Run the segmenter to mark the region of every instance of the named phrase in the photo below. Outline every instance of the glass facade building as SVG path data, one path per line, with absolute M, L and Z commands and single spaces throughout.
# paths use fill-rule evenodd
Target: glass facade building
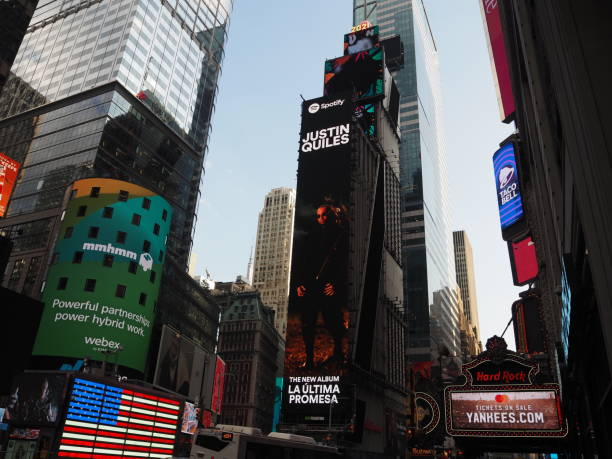
M 446 346 L 452 355 L 460 355 L 458 289 L 456 285 L 454 259 L 450 222 L 445 146 L 442 131 L 441 94 L 439 83 L 437 50 L 422 0 L 354 0 L 354 25 L 366 19 L 380 28 L 381 40 L 398 34 L 403 43 L 404 55 L 403 67 L 392 72 L 400 93 L 400 127 L 401 133 L 400 162 L 402 241 L 402 256 L 404 275 L 404 300 L 408 324 L 408 352 L 410 361 L 431 361 L 433 353 Z M 432 310 L 436 318 L 432 327 L 431 320 Z M 435 332 L 443 327 L 444 333 Z

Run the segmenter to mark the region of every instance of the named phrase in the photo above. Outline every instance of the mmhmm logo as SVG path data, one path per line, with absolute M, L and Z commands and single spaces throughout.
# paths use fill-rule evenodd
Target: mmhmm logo
M 111 243 L 104 244 L 84 243 L 82 247 L 84 250 L 100 252 L 125 257 L 132 260 L 138 260 L 139 264 L 145 272 L 153 268 L 153 257 L 148 253 L 143 253 L 139 255 L 135 252 L 118 247 L 113 246 Z

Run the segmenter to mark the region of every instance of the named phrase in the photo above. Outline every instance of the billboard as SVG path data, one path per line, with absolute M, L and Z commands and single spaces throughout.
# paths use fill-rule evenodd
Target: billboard
M 377 26 L 367 28 L 354 31 L 344 36 L 344 55 L 349 55 L 368 50 L 379 45 L 379 27 Z
M 181 427 L 181 432 L 189 435 L 193 435 L 197 432 L 198 422 L 198 410 L 195 405 L 189 402 L 186 402 L 185 401 Z
M 497 95 L 501 118 L 505 122 L 509 122 L 515 110 L 515 103 L 513 94 L 508 60 L 502 26 L 498 0 L 481 0 L 481 8 L 486 26 L 486 31 L 489 40 L 487 41 L 491 61 L 495 70 L 493 75 L 496 85 Z
M 20 163 L 10 158 L 4 154 L 0 153 L 0 218 L 5 215 L 7 206 L 20 168 Z
M 514 143 L 510 142 L 503 145 L 493 156 L 493 161 L 496 187 L 497 193 L 501 227 L 504 230 L 521 220 L 524 214 L 515 151 Z
M 226 363 L 218 356 L 216 356 L 216 360 L 214 377 L 212 389 L 212 393 L 211 404 L 210 403 L 211 410 L 217 414 L 221 414 L 221 410 L 224 390 Z
M 538 296 L 534 295 L 528 295 L 512 304 L 512 312 L 515 340 L 518 352 L 530 354 L 547 352 L 546 339 L 546 329 L 540 312 L 541 306 Z
M 23 373 L 14 378 L 10 394 L 4 414 L 4 421 L 16 425 L 25 424 L 31 426 L 49 426 L 54 425 L 58 422 L 64 398 L 67 382 L 66 374 L 40 373 Z
M 384 97 L 384 50 L 380 47 L 375 47 L 368 50 L 325 61 L 324 92 L 325 96 L 331 96 L 338 95 L 345 92 L 352 92 L 357 99 L 366 99 L 380 96 Z
M 349 348 L 347 330 L 349 326 L 347 273 L 351 214 L 349 209 L 350 191 L 351 121 L 355 110 L 349 92 L 331 97 L 324 97 L 303 102 L 292 260 L 285 353 L 283 399 L 283 418 L 289 416 L 298 421 L 318 419 L 323 412 L 327 417 L 330 404 L 339 404 L 342 397 L 340 378 L 346 373 Z
M 536 252 L 535 243 L 530 235 L 517 241 L 508 243 L 509 252 L 511 264 L 514 285 L 519 286 L 525 285 L 534 281 L 538 277 L 539 267 Z
M 165 258 L 166 240 L 170 227 L 172 208 L 166 200 L 146 189 L 123 181 L 95 178 L 77 181 L 72 185 L 49 269 L 43 294 L 44 310 L 33 351 L 34 355 L 57 356 L 103 360 L 108 357 L 102 353 L 113 353 L 112 361 L 143 372 L 148 350 L 155 303 L 158 295 Z
M 140 457 L 161 458 L 173 456 L 179 422 L 180 402 L 174 399 L 159 396 L 155 393 L 138 388 L 133 390 L 119 384 L 110 385 L 87 378 L 74 378 L 73 384 L 69 393 L 64 425 L 61 431 L 58 456 L 89 459 L 113 457 Z

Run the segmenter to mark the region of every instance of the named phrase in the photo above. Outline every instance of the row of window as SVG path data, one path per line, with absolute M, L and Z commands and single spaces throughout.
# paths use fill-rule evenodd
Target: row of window
M 118 202 L 126 202 L 129 198 L 129 192 L 124 190 L 120 190 L 118 196 Z M 98 198 L 100 195 L 100 187 L 92 187 L 90 191 L 90 198 Z M 81 217 L 86 215 L 87 209 L 87 205 L 81 205 L 77 211 L 77 216 Z M 151 199 L 144 197 L 142 203 L 142 208 L 149 211 L 151 204 Z M 104 218 L 112 218 L 113 211 L 113 207 L 105 207 L 104 212 Z M 166 222 L 168 215 L 167 209 L 162 209 L 162 220 Z M 77 190 L 72 190 L 70 200 L 76 195 Z M 134 216 L 132 223 L 139 224 L 141 215 L 137 214 L 133 215 L 138 217 L 138 223 L 134 223 Z
M 97 282 L 96 279 L 89 279 L 85 279 L 83 290 L 89 292 L 95 292 Z M 120 298 L 125 298 L 127 290 L 127 286 L 121 284 L 117 284 L 115 291 L 115 297 Z M 68 286 L 68 277 L 61 277 L 58 279 L 57 290 L 66 290 Z M 139 305 L 146 306 L 147 297 L 146 293 L 141 292 L 139 296 Z

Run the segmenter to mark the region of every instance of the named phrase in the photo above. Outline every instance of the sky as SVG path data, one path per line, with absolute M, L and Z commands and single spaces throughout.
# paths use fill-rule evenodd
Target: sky
M 352 26 L 352 0 L 267 0 L 263 1 L 235 0 L 209 145 L 193 249 L 197 257 L 196 273 L 203 273 L 206 268 L 217 282 L 234 280 L 239 273 L 245 275 L 251 249 L 255 243 L 258 216 L 266 194 L 273 188 L 296 185 L 301 97 L 308 99 L 322 96 L 324 60 L 342 55 L 343 36 Z M 473 245 L 481 336 L 484 342 L 490 336 L 501 334 L 510 318 L 510 307 L 521 289 L 513 286 L 506 243 L 501 238 L 491 157 L 501 141 L 513 132 L 513 127 L 501 122 L 478 0 L 424 0 L 439 55 L 445 139 L 453 230 L 465 230 Z M 504 336 L 510 347 L 515 348 L 511 326 Z

